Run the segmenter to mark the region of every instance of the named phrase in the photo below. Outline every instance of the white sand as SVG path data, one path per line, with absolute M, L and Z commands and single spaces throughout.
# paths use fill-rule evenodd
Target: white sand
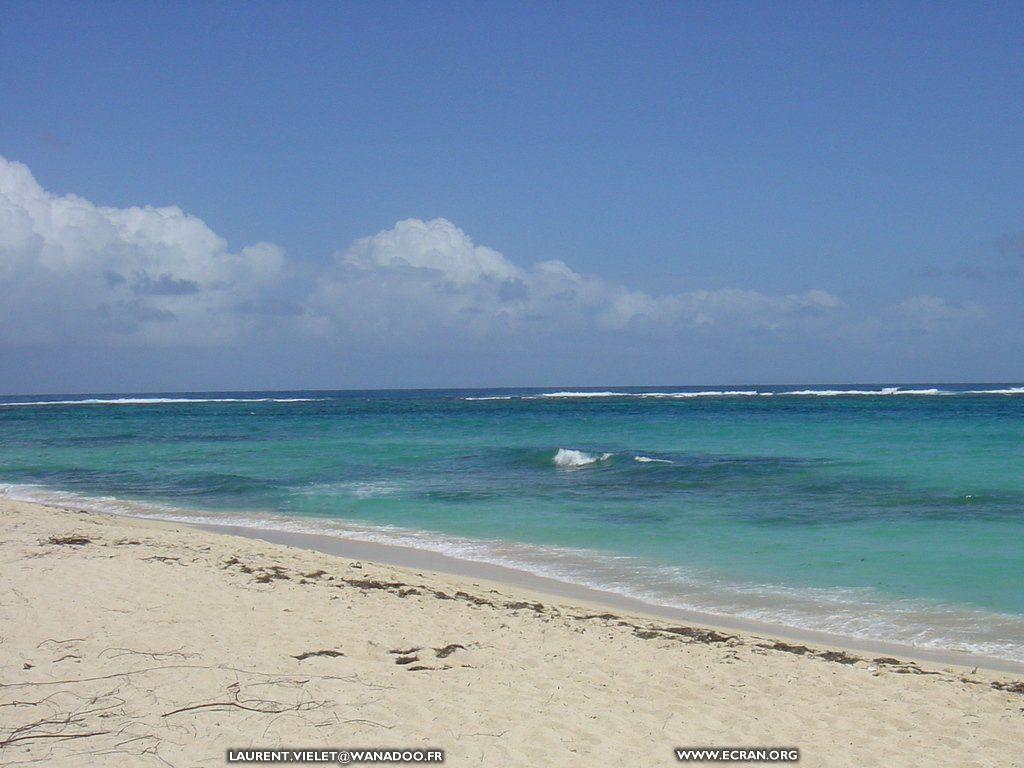
M 434 747 L 446 750 L 448 766 L 670 766 L 675 746 L 798 746 L 803 766 L 1024 766 L 1024 694 L 991 686 L 1021 683 L 1021 676 L 931 664 L 878 663 L 869 657 L 845 664 L 855 652 L 836 651 L 840 660 L 827 660 L 820 645 L 801 653 L 771 647 L 778 641 L 750 634 L 726 639 L 713 631 L 691 630 L 663 618 L 614 612 L 489 582 L 377 564 L 179 526 L 0 500 L 0 764 L 223 766 L 226 747 Z M 88 538 L 88 543 L 50 543 L 51 536 Z M 312 650 L 341 654 L 294 658 Z

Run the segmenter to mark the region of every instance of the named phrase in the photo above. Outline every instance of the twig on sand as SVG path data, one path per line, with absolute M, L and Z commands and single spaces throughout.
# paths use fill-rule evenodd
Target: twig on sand
M 31 740 L 54 739 L 72 739 L 85 738 L 107 734 L 111 731 L 97 731 L 95 732 L 72 734 L 28 734 L 20 736 L 14 736 L 0 741 L 0 748 L 6 747 L 15 743 Z
M 162 714 L 161 717 L 166 717 L 183 712 L 207 709 L 237 709 L 264 714 L 279 714 L 287 712 L 296 712 L 314 709 L 324 705 L 320 702 L 304 702 L 294 705 L 288 705 L 278 702 L 265 701 L 259 702 L 265 706 L 249 706 L 238 701 L 230 700 L 229 701 L 209 702 L 182 707 Z
M 116 658 L 127 655 L 136 655 L 145 656 L 157 660 L 165 658 L 177 658 L 181 659 L 196 658 L 199 654 L 184 652 L 180 650 L 174 650 L 163 652 L 150 652 L 140 651 L 128 648 L 113 647 L 105 649 L 98 654 L 101 657 Z

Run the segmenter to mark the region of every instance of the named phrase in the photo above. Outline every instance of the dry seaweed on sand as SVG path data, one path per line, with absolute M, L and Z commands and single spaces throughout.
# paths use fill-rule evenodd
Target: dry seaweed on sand
M 92 543 L 91 539 L 87 537 L 78 535 L 70 535 L 66 536 L 50 536 L 47 542 L 52 545 L 71 546 L 80 546 Z
M 302 661 L 312 657 L 329 657 L 333 658 L 342 657 L 346 654 L 340 651 L 331 649 L 321 649 L 323 650 L 309 651 L 292 656 L 295 660 Z

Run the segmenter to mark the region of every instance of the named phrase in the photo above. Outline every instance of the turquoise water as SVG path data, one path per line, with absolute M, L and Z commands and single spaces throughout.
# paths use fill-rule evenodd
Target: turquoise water
M 969 650 L 1024 662 L 1024 389 L 1010 385 L 934 386 L 897 390 L 874 387 L 615 390 L 560 393 L 554 390 L 241 393 L 0 399 L 0 491 L 11 497 L 79 504 L 135 514 L 285 528 L 425 547 L 462 557 L 502 563 L 659 603 L 923 646 Z

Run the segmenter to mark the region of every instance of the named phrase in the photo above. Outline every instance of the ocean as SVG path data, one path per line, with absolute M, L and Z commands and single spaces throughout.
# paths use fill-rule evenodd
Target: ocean
M 0 398 L 0 496 L 157 518 L 307 532 L 424 548 L 464 559 L 496 563 L 662 605 L 926 648 L 966 651 L 1024 663 L 1024 387 L 1010 384 L 878 386 L 466 390 L 192 393 Z

